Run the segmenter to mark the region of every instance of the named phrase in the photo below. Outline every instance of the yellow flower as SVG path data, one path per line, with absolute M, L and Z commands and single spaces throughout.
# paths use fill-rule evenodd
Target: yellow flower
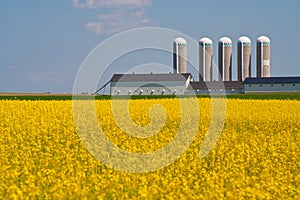
M 0 101 L 0 199 L 300 199 L 300 105 L 300 101 L 284 100 L 238 100 L 227 99 L 227 108 L 226 119 L 222 133 L 217 143 L 209 154 L 201 160 L 198 155 L 209 126 L 211 117 L 211 103 L 209 99 L 198 99 L 200 110 L 200 124 L 194 124 L 198 129 L 196 136 L 189 149 L 177 160 L 169 166 L 153 172 L 137 174 L 119 171 L 105 165 L 91 155 L 83 144 L 82 138 L 78 137 L 73 117 L 71 101 L 30 101 L 4 100 Z M 123 122 L 123 130 L 115 120 L 114 114 L 119 115 L 122 121 L 122 110 L 112 110 L 112 102 L 108 100 L 95 101 L 96 114 L 99 124 L 109 139 L 118 147 L 128 152 L 143 153 L 152 152 L 164 147 L 176 136 L 182 117 L 179 103 L 177 99 L 155 99 L 150 100 L 129 100 L 129 114 L 133 122 L 140 127 L 147 127 L 156 134 L 148 138 L 136 138 L 127 134 L 132 125 L 127 121 Z M 152 106 L 159 104 L 163 107 L 156 110 L 151 111 Z M 115 103 L 123 104 L 125 100 L 119 100 Z M 108 155 L 115 152 L 102 152 Z M 94 134 L 91 129 L 90 138 Z M 165 121 L 161 120 L 165 116 Z

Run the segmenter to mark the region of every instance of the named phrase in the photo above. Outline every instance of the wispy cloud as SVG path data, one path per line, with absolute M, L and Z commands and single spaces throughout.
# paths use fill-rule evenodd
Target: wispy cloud
M 77 0 L 72 1 L 74 7 L 82 9 L 88 8 L 89 9 L 96 9 L 105 8 L 106 13 L 102 13 L 98 15 L 98 19 L 94 21 L 85 23 L 85 27 L 86 29 L 98 35 L 103 34 L 110 34 L 115 33 L 129 29 L 141 27 L 145 26 L 150 23 L 150 19 L 147 17 L 147 13 L 144 8 L 145 7 L 151 5 L 151 0 L 87 0 L 83 1 Z
M 85 25 L 86 29 L 97 34 L 98 35 L 104 32 L 103 27 L 103 22 L 87 22 Z
M 72 3 L 74 7 L 79 8 L 89 8 L 93 9 L 102 8 L 111 8 L 128 7 L 128 8 L 135 7 L 133 8 L 139 7 L 143 7 L 148 6 L 151 4 L 150 0 L 72 0 Z
M 107 14 L 100 14 L 98 17 L 98 21 L 94 22 L 88 22 L 84 25 L 88 30 L 97 34 L 110 34 L 115 33 L 132 28 L 142 27 L 149 23 L 151 21 L 146 17 L 146 13 L 144 9 L 140 9 L 132 13 L 127 11 L 128 10 L 115 10 L 111 13 Z
M 72 4 L 74 7 L 83 9 L 84 8 L 91 8 L 93 5 L 94 4 L 94 0 L 87 0 L 83 2 L 79 0 L 72 0 Z

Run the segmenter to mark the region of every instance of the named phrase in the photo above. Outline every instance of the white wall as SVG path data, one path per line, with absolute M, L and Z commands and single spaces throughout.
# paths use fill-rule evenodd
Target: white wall
M 150 82 L 123 82 L 111 83 L 111 95 L 164 95 L 170 95 L 174 94 L 181 95 L 185 94 L 186 89 L 189 82 L 189 80 L 185 81 L 163 81 L 165 82 L 160 81 L 156 83 L 154 82 L 148 83 Z M 159 86 L 155 86 L 155 84 L 161 85 Z
M 244 85 L 245 89 L 245 93 L 258 92 L 300 92 L 300 84 L 298 83 L 293 84 L 289 83 L 287 84 L 246 84 Z

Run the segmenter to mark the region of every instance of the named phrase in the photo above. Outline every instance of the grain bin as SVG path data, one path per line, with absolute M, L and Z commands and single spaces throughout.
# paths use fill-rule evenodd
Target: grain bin
M 218 46 L 218 65 L 220 77 L 219 76 L 219 81 L 232 81 L 232 42 L 230 38 L 226 37 L 222 37 L 219 41 Z
M 257 39 L 257 78 L 271 77 L 270 76 L 270 40 L 269 38 L 265 36 L 262 36 Z
M 187 69 L 187 43 L 185 39 L 179 37 L 175 39 L 173 45 L 173 67 L 174 73 L 186 73 Z
M 237 47 L 237 51 L 238 55 L 237 54 L 238 74 L 238 81 L 244 81 L 246 78 L 251 77 L 251 39 L 245 36 L 243 36 L 238 39 Z
M 213 43 L 211 39 L 209 38 L 201 38 L 199 42 L 199 81 L 212 81 L 212 70 L 213 52 Z

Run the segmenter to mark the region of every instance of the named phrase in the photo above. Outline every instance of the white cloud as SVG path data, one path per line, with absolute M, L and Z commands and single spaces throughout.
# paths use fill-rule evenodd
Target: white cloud
M 83 9 L 84 8 L 92 8 L 94 3 L 94 0 L 87 0 L 83 1 L 77 0 L 72 0 L 72 4 L 74 7 Z
M 147 14 L 143 8 L 141 9 L 140 9 L 133 13 L 131 15 L 135 17 L 142 17 L 146 15 Z
M 151 2 L 150 0 L 72 0 L 72 3 L 74 7 L 79 8 L 88 8 L 92 9 L 101 8 L 111 8 L 130 7 L 128 8 L 137 7 L 141 7 L 148 6 L 152 3 Z
M 146 19 L 142 19 L 141 22 L 145 24 L 149 23 L 150 21 L 150 19 L 144 18 Z
M 101 22 L 89 22 L 85 24 L 86 29 L 97 34 L 101 34 L 103 31 L 103 23 Z
M 106 13 L 102 13 L 98 15 L 98 19 L 85 24 L 85 28 L 90 31 L 98 35 L 103 34 L 110 34 L 115 33 L 129 29 L 141 27 L 145 26 L 150 23 L 150 19 L 147 17 L 147 13 L 143 7 L 149 6 L 151 4 L 151 0 L 71 0 L 74 7 L 82 9 L 86 8 L 90 9 L 105 8 Z
M 139 9 L 133 12 L 129 12 L 128 10 L 115 10 L 111 13 L 105 14 L 101 14 L 97 17 L 99 21 L 95 22 L 89 22 L 85 25 L 88 30 L 95 33 L 99 35 L 102 34 L 110 34 L 115 33 L 129 29 L 133 28 L 142 27 L 148 24 L 151 21 L 146 17 L 146 13 L 143 9 Z

